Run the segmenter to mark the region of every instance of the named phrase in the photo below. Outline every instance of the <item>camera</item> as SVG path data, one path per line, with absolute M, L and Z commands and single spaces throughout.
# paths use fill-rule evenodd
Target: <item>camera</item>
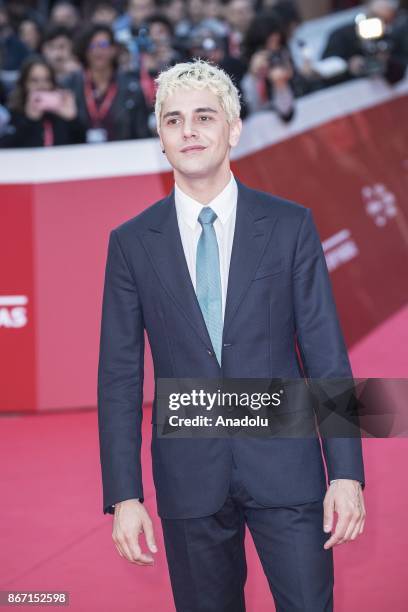
M 142 25 L 139 29 L 137 35 L 135 39 L 139 53 L 154 53 L 156 49 L 156 45 L 150 36 L 149 29 L 147 25 Z
M 361 70 L 367 76 L 384 72 L 384 62 L 383 58 L 384 54 L 388 54 L 392 49 L 392 42 L 385 32 L 385 25 L 381 19 L 377 17 L 368 17 L 364 14 L 360 14 L 355 17 L 356 32 L 359 39 L 363 57 L 364 57 L 364 63 Z
M 271 51 L 268 54 L 268 64 L 269 68 L 275 68 L 277 67 L 287 69 L 291 66 L 289 51 L 288 53 L 287 49 L 282 48 L 282 49 Z

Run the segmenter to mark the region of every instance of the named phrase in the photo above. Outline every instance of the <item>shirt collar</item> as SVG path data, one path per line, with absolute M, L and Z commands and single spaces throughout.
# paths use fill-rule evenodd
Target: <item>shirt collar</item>
M 223 190 L 212 200 L 207 204 L 202 204 L 182 191 L 180 187 L 175 182 L 175 203 L 177 216 L 182 218 L 193 230 L 198 222 L 198 216 L 204 206 L 209 206 L 216 214 L 222 224 L 225 224 L 236 206 L 238 190 L 237 184 L 232 171 L 230 180 Z

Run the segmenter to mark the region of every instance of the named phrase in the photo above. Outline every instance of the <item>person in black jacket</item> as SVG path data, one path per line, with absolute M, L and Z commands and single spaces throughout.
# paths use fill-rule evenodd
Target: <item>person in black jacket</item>
M 383 65 L 382 73 L 387 82 L 391 84 L 396 83 L 404 77 L 408 60 L 408 13 L 404 10 L 399 10 L 398 0 L 371 0 L 367 3 L 365 13 L 367 17 L 375 17 L 383 21 L 384 33 L 380 41 L 378 51 L 374 54 Z M 346 60 L 348 68 L 344 73 L 331 79 L 327 84 L 334 84 L 356 78 L 363 77 L 368 75 L 365 59 L 367 55 L 364 41 L 358 36 L 355 21 L 344 25 L 333 31 L 330 35 L 322 55 L 323 59 L 336 56 Z
M 86 129 L 87 142 L 92 143 L 142 138 L 146 138 L 151 135 L 148 126 L 148 110 L 137 75 L 130 72 L 122 72 L 118 70 L 117 51 L 111 28 L 105 25 L 91 25 L 79 39 L 77 53 L 84 69 L 71 75 L 66 79 L 65 85 L 74 92 L 80 118 Z
M 262 110 L 273 110 L 283 122 L 290 122 L 296 113 L 296 99 L 302 96 L 317 90 L 321 87 L 320 79 L 313 76 L 306 76 L 300 72 L 296 66 L 291 54 L 287 39 L 289 24 L 288 19 L 284 20 L 276 10 L 259 13 L 252 21 L 245 37 L 243 44 L 244 53 L 248 64 L 248 70 L 241 82 L 245 103 L 250 114 Z
M 0 143 L 1 148 L 36 147 L 75 144 L 84 142 L 85 134 L 77 115 L 75 99 L 71 92 L 57 88 L 54 72 L 49 64 L 39 56 L 34 56 L 27 59 L 23 65 L 15 89 L 11 92 L 8 106 L 10 117 L 7 125 L 3 127 Z
M 23 43 L 15 33 L 10 22 L 10 17 L 6 8 L 2 1 L 0 0 L 0 70 L 5 71 L 14 71 L 19 70 L 24 60 L 29 54 L 29 50 Z

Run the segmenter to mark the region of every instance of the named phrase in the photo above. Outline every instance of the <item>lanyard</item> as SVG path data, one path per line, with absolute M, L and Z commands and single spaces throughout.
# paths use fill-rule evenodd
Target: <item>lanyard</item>
M 143 53 L 140 59 L 140 84 L 144 95 L 148 105 L 153 105 L 156 93 L 154 80 L 153 78 L 146 69 L 145 64 L 143 60 Z
M 52 124 L 50 120 L 46 118 L 43 122 L 43 146 L 47 147 L 48 146 L 53 146 L 54 144 L 54 132 Z
M 93 126 L 100 124 L 106 116 L 110 109 L 118 89 L 116 82 L 112 82 L 109 87 L 99 108 L 97 107 L 93 90 L 89 70 L 85 74 L 84 90 L 86 106 Z

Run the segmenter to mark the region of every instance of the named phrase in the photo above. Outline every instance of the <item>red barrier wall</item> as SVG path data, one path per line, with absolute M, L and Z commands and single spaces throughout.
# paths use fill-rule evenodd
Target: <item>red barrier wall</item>
M 33 257 L 34 241 L 32 221 L 33 205 L 33 191 L 30 185 L 0 185 L 0 192 L 0 312 L 0 409 L 26 410 L 33 409 L 33 402 L 36 396 L 36 327 L 34 323 L 35 313 L 35 283 L 34 276 L 35 262 Z

